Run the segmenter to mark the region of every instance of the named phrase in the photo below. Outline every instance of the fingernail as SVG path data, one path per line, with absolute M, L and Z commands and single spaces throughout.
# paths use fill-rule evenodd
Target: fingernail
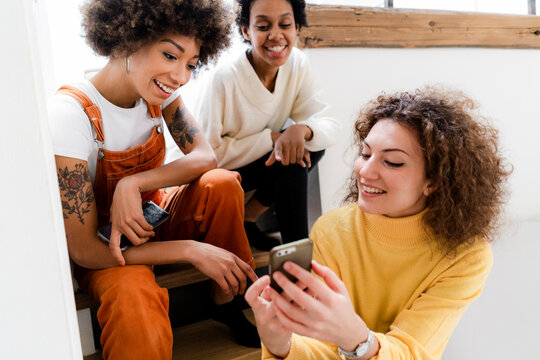
M 287 271 L 292 269 L 292 265 L 288 262 L 286 262 L 283 266 L 284 269 L 287 270 Z

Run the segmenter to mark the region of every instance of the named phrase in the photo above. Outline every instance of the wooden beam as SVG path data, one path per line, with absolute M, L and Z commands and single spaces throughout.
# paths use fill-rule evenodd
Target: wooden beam
M 403 47 L 407 48 L 424 47 L 480 47 L 503 48 L 540 48 L 540 17 L 525 15 L 509 15 L 432 11 L 416 11 L 396 9 L 370 8 L 339 6 L 325 6 L 309 5 L 307 10 L 309 27 L 303 28 L 300 34 L 298 46 L 308 48 L 333 47 Z

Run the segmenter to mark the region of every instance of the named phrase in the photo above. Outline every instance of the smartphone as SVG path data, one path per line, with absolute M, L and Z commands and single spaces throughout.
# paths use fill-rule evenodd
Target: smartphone
M 143 215 L 146 221 L 155 229 L 169 218 L 169 214 L 153 202 L 149 201 L 142 204 Z M 109 243 L 111 234 L 111 224 L 107 224 L 98 230 L 97 236 L 107 243 Z M 124 234 L 121 237 L 120 247 L 121 251 L 126 250 L 132 244 L 128 238 Z
M 269 269 L 271 280 L 271 287 L 280 293 L 282 290 L 274 280 L 272 276 L 274 272 L 279 271 L 292 281 L 296 282 L 296 278 L 283 269 L 283 264 L 287 261 L 294 262 L 306 270 L 311 271 L 311 263 L 313 247 L 313 242 L 308 238 L 299 240 L 272 248 L 270 254 L 270 264 Z

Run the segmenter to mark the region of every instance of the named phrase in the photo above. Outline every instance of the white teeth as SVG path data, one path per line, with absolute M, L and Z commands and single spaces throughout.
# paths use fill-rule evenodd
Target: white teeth
M 170 94 L 174 92 L 175 90 L 166 86 L 157 80 L 154 80 L 157 85 L 165 92 Z
M 273 52 L 280 52 L 286 47 L 284 46 L 275 46 L 273 47 L 269 47 L 268 49 Z
M 374 188 L 368 187 L 364 185 L 363 187 L 362 185 L 362 190 L 368 193 L 377 194 L 381 194 L 385 191 Z

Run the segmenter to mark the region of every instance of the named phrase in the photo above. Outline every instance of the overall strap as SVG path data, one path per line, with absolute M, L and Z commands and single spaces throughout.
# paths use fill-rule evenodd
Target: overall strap
M 148 109 L 152 117 L 152 118 L 156 119 L 157 118 L 161 118 L 162 114 L 161 106 L 153 105 L 147 102 Z
M 76 87 L 64 85 L 56 92 L 63 94 L 71 96 L 81 103 L 84 110 L 94 127 L 97 136 L 97 140 L 102 143 L 104 142 L 104 135 L 102 127 L 102 119 L 100 111 L 98 107 L 92 103 L 89 97 Z

